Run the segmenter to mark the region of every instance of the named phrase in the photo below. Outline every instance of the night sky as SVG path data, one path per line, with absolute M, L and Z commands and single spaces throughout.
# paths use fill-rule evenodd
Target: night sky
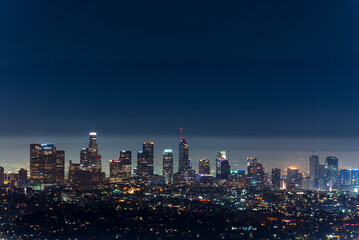
M 359 3 L 355 1 L 165 1 L 12 1 L 0 1 L 0 124 L 1 138 L 41 139 L 45 136 L 60 137 L 82 137 L 84 147 L 87 143 L 87 133 L 94 130 L 105 136 L 148 136 L 152 138 L 178 134 L 178 128 L 183 127 L 187 135 L 199 137 L 271 137 L 340 138 L 359 137 L 359 10 Z M 79 149 L 70 150 L 78 153 Z

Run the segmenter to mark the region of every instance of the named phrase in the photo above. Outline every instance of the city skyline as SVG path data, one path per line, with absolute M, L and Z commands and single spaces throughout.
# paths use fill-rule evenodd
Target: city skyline
M 319 240 L 328 239 L 359 239 L 359 1 L 349 0 L 283 1 L 162 1 L 105 1 L 95 0 L 79 1 L 39 0 L 35 1 L 1 0 L 0 8 L 0 239 L 127 239 L 131 240 L 188 239 L 208 240 L 287 239 Z
M 211 169 L 210 159 L 201 159 L 198 163 L 198 169 L 193 169 L 193 161 L 189 158 L 190 146 L 182 134 L 182 128 L 180 128 L 178 163 L 178 170 L 175 174 L 173 150 L 167 148 L 163 150 L 162 175 L 154 172 L 154 142 L 142 142 L 142 150 L 137 151 L 137 164 L 133 168 L 132 151 L 126 150 L 121 150 L 118 159 L 113 159 L 108 162 L 109 170 L 109 176 L 104 172 L 97 140 L 97 132 L 89 132 L 89 147 L 80 149 L 80 162 L 69 160 L 68 171 L 65 175 L 65 150 L 59 150 L 53 143 L 30 143 L 30 178 L 28 178 L 26 169 L 21 168 L 18 172 L 4 172 L 4 168 L 0 169 L 2 178 L 6 175 L 6 184 L 12 186 L 25 187 L 30 184 L 39 186 L 68 183 L 76 184 L 81 189 L 91 189 L 106 183 L 122 183 L 136 181 L 147 181 L 153 184 L 164 184 L 168 185 L 201 183 L 206 184 L 213 184 L 215 178 L 217 184 L 233 183 L 260 189 L 269 187 L 275 190 L 284 189 L 291 191 L 295 188 L 310 190 L 331 191 L 351 187 L 355 192 L 359 181 L 359 169 L 347 168 L 341 168 L 337 156 L 326 156 L 324 162 L 320 162 L 320 157 L 313 152 L 309 158 L 309 162 L 300 169 L 298 163 L 288 166 L 281 175 L 281 168 L 265 166 L 263 162 L 254 157 L 247 157 L 247 169 L 232 167 L 229 159 L 230 149 L 216 152 L 215 167 L 215 175 Z M 265 172 L 266 167 L 271 168 Z M 309 173 L 307 170 L 309 164 Z
M 279 150 L 275 150 L 268 148 L 264 151 L 251 151 L 233 148 L 227 148 L 223 145 L 215 149 L 207 150 L 191 148 L 189 158 L 192 162 L 192 168 L 198 172 L 198 164 L 200 159 L 207 158 L 211 161 L 211 174 L 215 175 L 216 153 L 219 149 L 225 150 L 223 149 L 231 150 L 231 154 L 230 165 L 232 165 L 232 169 L 246 169 L 246 157 L 256 157 L 265 165 L 265 172 L 270 173 L 271 168 L 280 168 L 284 171 L 288 166 L 297 165 L 308 176 L 310 168 L 308 160 L 312 154 L 319 155 L 320 163 L 324 163 L 326 156 L 339 156 L 340 162 L 340 168 L 359 168 L 359 164 L 350 160 L 356 156 L 356 152 L 351 153 L 352 158 L 342 156 L 344 150 L 336 151 L 307 151 L 297 152 L 294 147 L 289 151 L 284 152 Z M 110 155 L 115 157 L 102 160 L 102 167 L 106 174 L 109 175 L 109 167 L 107 163 L 109 160 L 118 158 L 119 153 L 124 150 L 129 150 L 136 153 L 139 149 L 128 147 L 120 150 L 114 149 L 109 150 L 106 145 L 114 141 L 114 137 L 106 140 L 107 137 L 100 135 L 100 152 L 103 153 L 101 146 L 110 153 L 105 154 L 106 156 Z M 160 141 L 158 145 L 154 141 L 154 174 L 162 174 L 162 154 L 164 149 L 169 148 L 167 145 Z M 29 169 L 27 158 L 25 157 L 23 162 L 16 162 L 8 163 L 5 161 L 0 161 L 0 166 L 5 166 L 5 170 L 9 172 L 16 171 L 21 168 Z M 78 150 L 72 147 L 69 149 L 65 149 L 66 153 L 65 163 L 67 172 L 69 159 L 73 162 L 80 162 L 80 155 Z M 175 171 L 177 173 L 179 152 L 173 149 L 174 161 L 174 167 Z M 178 145 L 178 141 L 182 138 L 178 136 L 174 136 L 174 138 L 168 137 L 165 142 L 172 141 L 174 145 Z M 137 159 L 134 155 L 132 162 L 132 170 L 136 167 Z M 132 146 L 134 146 L 143 144 L 133 139 L 130 141 L 133 142 Z M 262 139 L 262 145 L 269 142 L 269 139 Z M 205 139 L 193 137 L 194 142 Z M 248 138 L 242 138 L 243 143 L 248 142 Z M 257 140 L 251 139 L 251 141 L 258 143 Z M 206 141 L 210 142 L 214 139 L 207 139 Z M 289 141 L 287 139 L 282 141 L 282 143 Z M 70 157 L 75 155 L 79 155 L 74 158 Z M 297 144 L 294 140 L 293 146 Z M 66 144 L 72 146 L 71 142 Z M 192 157 L 192 152 L 194 152 L 194 158 Z M 298 155 L 303 157 L 299 158 L 298 159 Z M 198 155 L 201 157 L 197 159 Z M 276 146 L 279 144 L 273 144 Z M 345 156 L 351 156 L 347 154 Z M 116 156 L 116 151 L 118 152 Z
M 309 8 L 293 3 L 282 3 L 275 6 L 264 2 L 260 4 L 250 2 L 195 4 L 188 7 L 181 4 L 138 3 L 91 3 L 84 9 L 80 3 L 50 3 L 46 1 L 19 4 L 15 1 L 0 2 L 0 15 L 5 28 L 0 29 L 3 58 L 0 59 L 0 94 L 1 98 L 0 141 L 0 163 L 13 170 L 27 166 L 27 144 L 33 142 L 52 142 L 67 150 L 68 159 L 78 160 L 77 148 L 88 131 L 97 131 L 103 139 L 103 161 L 113 160 L 121 149 L 139 150 L 138 142 L 153 141 L 161 148 L 172 148 L 177 155 L 177 129 L 184 126 L 186 138 L 191 138 L 191 156 L 195 169 L 200 158 L 207 158 L 214 162 L 216 151 L 230 148 L 234 163 L 243 169 L 247 156 L 255 156 L 267 163 L 305 161 L 313 150 L 322 155 L 337 155 L 345 167 L 359 158 L 359 106 L 357 76 L 358 29 L 355 24 L 357 3 L 345 1 L 340 4 L 330 1 L 313 2 Z M 162 158 L 160 151 L 155 151 L 155 166 Z M 258 13 L 260 18 L 253 17 L 252 11 Z M 43 127 L 50 123 L 55 127 Z

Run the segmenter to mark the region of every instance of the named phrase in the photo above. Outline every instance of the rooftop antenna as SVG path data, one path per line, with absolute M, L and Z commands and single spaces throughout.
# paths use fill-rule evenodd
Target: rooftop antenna
M 182 134 L 183 128 L 180 128 L 180 139 L 183 139 Z

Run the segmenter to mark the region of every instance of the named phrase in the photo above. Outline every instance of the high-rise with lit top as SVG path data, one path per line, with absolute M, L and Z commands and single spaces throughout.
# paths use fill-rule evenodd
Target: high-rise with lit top
M 165 179 L 165 183 L 167 184 L 171 184 L 173 180 L 173 154 L 172 149 L 165 149 L 163 153 L 163 175 Z
M 227 157 L 227 152 L 225 151 L 217 151 L 216 164 L 216 178 L 219 179 L 228 179 L 229 175 L 230 175 L 230 170 L 229 161 Z
M 88 148 L 83 148 L 80 152 L 80 162 L 84 168 L 86 168 L 89 170 L 97 172 L 101 172 L 102 170 L 102 166 L 101 155 L 99 154 L 97 140 L 97 133 L 95 132 L 90 132 L 89 135 L 89 143 Z
M 289 166 L 287 170 L 287 183 L 288 185 L 292 185 L 296 187 L 301 187 L 302 185 L 302 175 L 299 171 L 299 168 L 296 166 Z

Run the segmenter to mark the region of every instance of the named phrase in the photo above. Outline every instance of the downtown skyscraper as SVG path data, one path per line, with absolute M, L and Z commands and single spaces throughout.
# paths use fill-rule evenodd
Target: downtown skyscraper
M 83 148 L 80 152 L 80 162 L 84 168 L 88 168 L 88 169 L 97 171 L 101 172 L 102 170 L 101 157 L 98 150 L 97 137 L 97 133 L 95 132 L 90 132 L 89 135 L 89 144 L 87 148 Z
M 110 178 L 115 181 L 128 179 L 131 178 L 132 170 L 131 166 L 132 160 L 132 155 L 131 151 L 127 151 L 123 150 L 120 153 L 119 158 L 117 159 L 110 160 Z
M 189 144 L 185 141 L 187 140 L 182 137 L 182 127 L 181 129 L 181 133 L 179 147 L 179 153 L 178 172 L 174 175 L 174 179 L 176 183 L 180 182 L 184 183 L 193 182 L 195 179 L 195 172 L 192 168 L 192 164 L 190 159 L 189 158 Z
M 264 184 L 264 169 L 263 164 L 258 162 L 257 159 L 258 158 L 248 157 L 247 160 L 247 181 L 249 185 L 254 186 L 260 186 Z
M 199 174 L 208 175 L 210 175 L 210 160 L 208 159 L 200 159 L 199 164 Z
M 123 150 L 121 151 L 120 152 L 119 159 L 121 167 L 121 178 L 123 179 L 127 179 L 131 178 L 132 170 L 132 152 L 130 151 Z
M 30 145 L 30 179 L 32 183 L 37 184 L 50 184 L 64 181 L 64 166 L 65 152 L 62 150 L 57 150 L 54 144 L 45 144 L 35 143 Z
M 325 173 L 326 177 L 327 187 L 330 191 L 339 187 L 339 183 L 338 166 L 338 158 L 334 156 L 328 156 L 325 160 Z
M 57 150 L 56 153 L 56 182 L 64 182 L 65 180 L 65 151 L 63 150 Z
M 228 178 L 230 174 L 230 167 L 229 162 L 226 151 L 217 151 L 216 164 L 216 179 L 228 179 Z
M 163 153 L 163 175 L 165 179 L 165 183 L 167 184 L 171 184 L 173 180 L 173 154 L 172 149 L 165 149 Z
M 152 142 L 144 142 L 142 147 L 142 151 L 138 151 L 137 154 L 137 175 L 144 177 L 149 177 L 153 175 L 154 173 L 154 143 Z
M 189 170 L 191 170 L 191 164 L 189 158 L 189 146 L 184 138 L 181 137 L 179 147 L 179 158 L 178 173 L 183 173 Z
M 286 178 L 287 184 L 287 188 L 289 189 L 295 187 L 302 187 L 302 173 L 299 172 L 299 168 L 295 166 L 289 166 L 287 169 L 287 180 Z
M 272 169 L 272 184 L 277 190 L 280 189 L 281 173 L 281 169 L 277 168 L 273 168 L 275 169 Z
M 70 160 L 69 169 L 69 180 L 76 183 L 80 184 L 84 184 L 91 185 L 97 183 L 103 182 L 105 178 L 105 173 L 102 172 L 101 154 L 99 154 L 97 140 L 97 132 L 89 132 L 89 143 L 87 148 L 83 148 L 80 152 L 80 163 L 74 163 Z
M 318 186 L 319 176 L 319 156 L 315 155 L 313 155 L 309 158 L 310 170 L 310 182 L 311 188 L 316 187 Z

